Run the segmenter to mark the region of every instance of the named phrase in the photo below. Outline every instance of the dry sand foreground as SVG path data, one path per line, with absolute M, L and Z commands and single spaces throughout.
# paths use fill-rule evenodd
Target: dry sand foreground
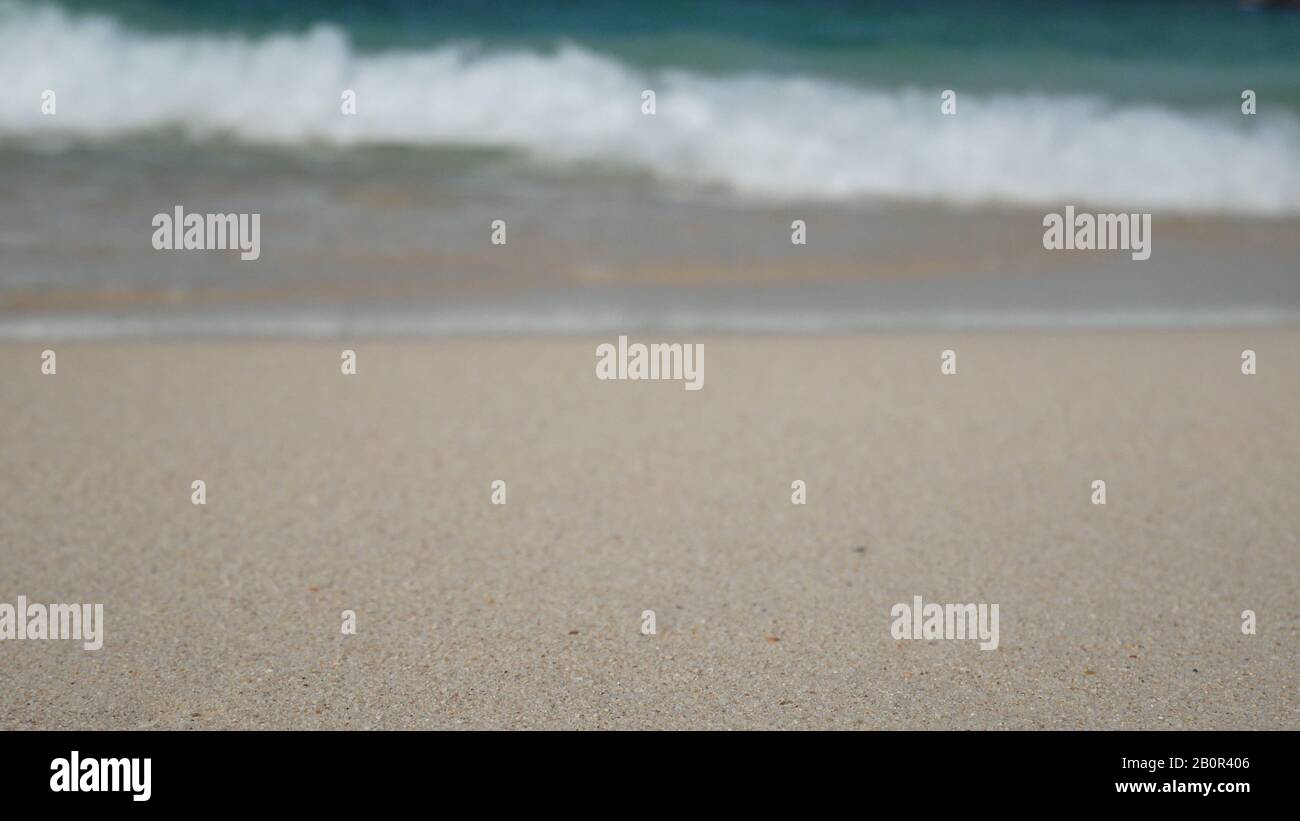
M 593 340 L 58 344 L 58 376 L 39 374 L 40 345 L 0 345 L 0 601 L 103 602 L 107 637 L 98 653 L 69 640 L 0 642 L 0 728 L 1300 728 L 1296 657 L 1300 557 L 1300 330 L 1189 333 L 957 334 L 705 340 L 705 389 L 687 393 L 679 383 L 597 382 Z M 1000 650 L 985 653 L 970 641 L 895 642 L 889 634 L 890 607 L 920 594 L 928 601 L 1000 603 Z M 340 375 L 339 350 L 358 350 L 359 375 Z M 957 350 L 959 374 L 939 376 L 941 349 Z M 1240 350 L 1258 351 L 1259 375 L 1240 374 Z M 1090 505 L 1092 479 L 1108 481 L 1108 505 Z M 808 505 L 791 505 L 791 480 L 808 482 Z M 508 504 L 489 504 L 490 482 L 508 482 Z M 357 611 L 358 635 L 340 635 L 342 610 Z M 642 610 L 656 610 L 658 635 L 639 634 Z M 207 506 L 190 504 L 190 482 L 207 481 Z M 1258 613 L 1258 635 L 1241 634 L 1241 610 Z

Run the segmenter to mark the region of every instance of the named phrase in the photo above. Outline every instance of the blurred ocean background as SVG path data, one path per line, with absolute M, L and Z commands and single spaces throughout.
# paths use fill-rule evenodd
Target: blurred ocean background
M 1293 324 L 1300 321 L 1300 11 L 1229 2 L 477 2 L 0 2 L 0 338 L 186 335 L 283 336 L 640 331 L 789 332 L 948 327 L 1116 327 Z M 1141 263 L 1120 252 L 1044 252 L 1042 215 L 1065 208 L 1153 213 L 1153 257 Z M 187 212 L 261 212 L 262 259 L 241 263 L 236 252 L 154 252 L 150 219 L 181 204 Z M 493 219 L 507 221 L 508 245 L 488 243 Z M 791 221 L 807 221 L 808 246 L 790 244 Z M 957 92 L 956 116 L 939 114 L 943 89 Z M 1257 93 L 1258 114 L 1241 114 L 1242 89 Z M 340 113 L 342 90 L 356 91 L 357 115 Z M 40 113 L 43 90 L 57 92 L 57 114 Z M 642 90 L 655 90 L 657 114 L 642 115 Z

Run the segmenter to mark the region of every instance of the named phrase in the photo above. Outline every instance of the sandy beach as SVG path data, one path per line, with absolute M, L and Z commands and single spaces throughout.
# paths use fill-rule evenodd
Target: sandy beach
M 97 652 L 70 641 L 0 641 L 0 729 L 271 728 L 828 728 L 1297 729 L 1297 592 L 1300 588 L 1300 330 L 1240 330 L 1182 332 L 978 333 L 705 338 L 705 389 L 686 392 L 678 382 L 597 382 L 593 349 L 607 339 L 0 344 L 0 600 L 104 603 L 105 643 Z M 999 603 L 1000 647 L 982 652 L 973 641 L 895 641 L 889 609 L 918 595 L 934 601 Z M 358 351 L 358 375 L 340 374 L 341 349 Z M 1241 349 L 1257 351 L 1258 375 L 1241 375 Z M 939 374 L 941 350 L 957 351 L 958 374 Z M 57 351 L 57 375 L 40 374 L 42 348 Z M 1107 481 L 1107 504 L 1090 503 L 1092 480 Z M 192 480 L 207 482 L 207 505 L 191 504 Z M 791 504 L 793 480 L 807 481 L 807 505 Z M 341 611 L 356 611 L 356 635 L 341 635 Z M 490 484 L 507 482 L 507 504 L 490 504 Z M 655 610 L 657 634 L 641 635 L 642 611 Z M 1257 613 L 1257 635 L 1242 635 L 1240 614 Z

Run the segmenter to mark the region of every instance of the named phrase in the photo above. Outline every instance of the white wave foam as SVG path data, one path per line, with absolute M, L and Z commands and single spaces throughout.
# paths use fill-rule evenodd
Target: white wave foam
M 0 139 L 38 146 L 57 136 L 79 140 L 119 139 L 144 131 L 175 129 L 195 140 L 222 138 L 273 144 L 492 146 L 518 150 L 543 163 L 595 162 L 643 170 L 669 181 L 723 186 L 745 197 L 822 200 L 879 197 L 971 204 L 985 202 L 1032 204 L 1091 203 L 1118 207 L 1272 215 L 1300 214 L 1300 119 L 1276 110 L 1254 122 L 1236 112 L 1237 100 L 1225 98 L 1222 116 L 1187 114 L 1153 104 L 1116 106 L 1098 98 L 1015 95 L 980 97 L 959 92 L 957 116 L 941 117 L 937 91 L 875 90 L 815 79 L 764 76 L 716 77 L 681 71 L 642 73 L 605 56 L 568 45 L 552 53 L 482 51 L 468 45 L 375 54 L 357 53 L 341 30 L 327 26 L 254 40 L 242 36 L 144 34 L 101 16 L 73 15 L 54 7 L 3 4 L 0 15 Z M 358 92 L 358 116 L 342 116 L 338 102 L 345 87 Z M 639 112 L 643 88 L 656 89 L 659 114 L 649 118 Z M 57 116 L 39 114 L 40 93 L 48 87 L 58 94 Z
M 578 336 L 635 333 L 809 335 L 906 331 L 1039 330 L 1154 330 L 1295 327 L 1300 321 L 1300 311 L 1285 307 L 1247 307 L 1192 309 L 1035 310 L 1015 311 L 974 310 L 810 311 L 705 310 L 686 308 L 652 314 L 623 309 L 529 311 L 504 307 L 475 311 L 436 310 L 368 313 L 357 311 L 273 311 L 142 314 L 89 314 L 0 316 L 0 341 L 36 342 L 129 339 L 224 338 L 244 339 L 425 338 L 492 336 Z

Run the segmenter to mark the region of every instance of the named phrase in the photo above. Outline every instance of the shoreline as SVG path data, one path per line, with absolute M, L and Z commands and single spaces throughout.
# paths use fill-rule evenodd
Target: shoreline
M 646 337 L 797 339 L 850 336 L 940 334 L 1092 334 L 1287 331 L 1300 326 L 1300 309 L 1263 307 L 1228 310 L 1164 311 L 1093 314 L 1022 313 L 1019 317 L 963 311 L 952 315 L 847 312 L 844 316 L 783 317 L 775 313 L 763 312 L 725 316 L 685 312 L 669 317 L 611 315 L 601 318 L 546 315 L 493 314 L 465 317 L 451 309 L 437 314 L 394 315 L 390 312 L 345 316 L 184 316 L 163 320 L 155 314 L 135 317 L 90 317 L 83 315 L 0 320 L 0 344 L 212 344 L 376 341 L 412 343 L 458 340 L 564 341 L 624 334 Z

